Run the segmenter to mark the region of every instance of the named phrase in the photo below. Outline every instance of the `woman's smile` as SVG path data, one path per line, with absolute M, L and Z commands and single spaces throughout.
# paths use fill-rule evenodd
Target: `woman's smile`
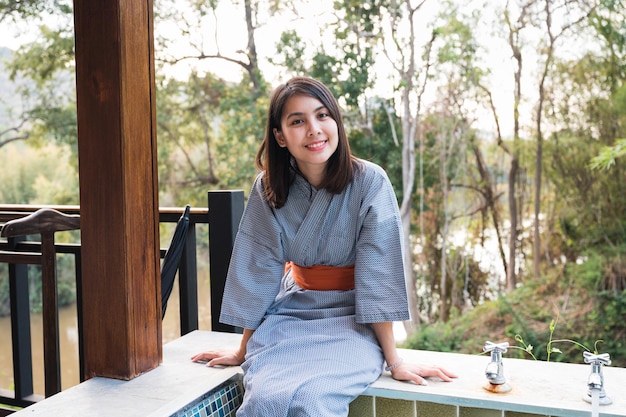
M 305 145 L 305 147 L 312 151 L 316 151 L 320 150 L 324 148 L 328 142 L 327 140 L 323 140 L 321 141 L 317 141 L 307 145 Z

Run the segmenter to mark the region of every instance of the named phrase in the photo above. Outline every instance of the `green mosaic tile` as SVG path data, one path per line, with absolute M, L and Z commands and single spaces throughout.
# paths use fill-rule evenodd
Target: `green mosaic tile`
M 441 404 L 426 402 L 417 402 L 417 417 L 457 417 L 457 407 L 452 405 Z
M 502 417 L 503 413 L 502 410 L 485 409 L 477 408 L 464 407 L 460 407 L 458 416 L 461 417 Z
M 415 402 L 412 401 L 375 397 L 376 417 L 415 417 Z
M 374 397 L 368 396 L 358 396 L 350 405 L 348 417 L 374 417 Z
M 193 403 L 188 405 L 169 417 L 235 417 L 236 412 L 240 405 L 243 397 L 243 389 L 239 381 L 226 381 Z

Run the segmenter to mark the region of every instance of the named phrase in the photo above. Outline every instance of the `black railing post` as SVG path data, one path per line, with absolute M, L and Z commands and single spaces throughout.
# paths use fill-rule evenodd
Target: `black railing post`
M 228 267 L 235 239 L 244 207 L 244 193 L 240 190 L 233 191 L 209 191 L 208 194 L 210 275 L 211 301 L 211 326 L 213 331 L 232 332 L 239 332 L 242 330 L 232 326 L 219 323 L 219 318 Z
M 11 311 L 12 345 L 13 368 L 15 400 L 22 400 L 33 395 L 33 380 L 29 300 L 29 290 L 27 265 L 23 264 L 8 264 L 9 274 L 10 301 Z M 8 238 L 9 249 L 13 249 L 18 242 L 24 240 L 24 237 Z
M 178 270 L 179 277 L 180 321 L 181 336 L 198 329 L 198 287 L 196 243 L 196 223 L 190 222 Z

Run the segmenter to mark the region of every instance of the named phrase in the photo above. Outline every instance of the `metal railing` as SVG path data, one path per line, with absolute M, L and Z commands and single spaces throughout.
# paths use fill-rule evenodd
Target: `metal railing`
M 211 310 L 211 326 L 214 331 L 235 332 L 239 330 L 218 322 L 224 285 L 233 245 L 239 222 L 243 212 L 244 200 L 243 191 L 208 191 L 208 208 L 191 207 L 189 226 L 178 272 L 179 282 L 180 329 L 182 335 L 198 329 L 197 239 L 196 225 L 209 224 L 209 239 Z M 32 346 L 30 328 L 28 269 L 26 264 L 8 263 L 11 310 L 11 323 L 13 363 L 14 391 L 0 389 L 0 404 L 21 407 L 25 407 L 42 399 L 42 395 L 34 394 L 33 383 Z M 80 243 L 55 243 L 56 253 L 73 255 L 75 260 L 76 290 L 78 321 L 80 375 L 82 382 L 83 368 L 82 333 L 83 335 L 81 284 L 81 258 Z M 36 211 L 43 206 L 25 205 L 0 205 L 0 223 L 23 217 Z M 6 242 L 0 242 L 0 250 L 7 250 L 23 252 L 41 252 L 41 242 L 26 241 L 22 239 L 11 239 Z M 159 214 L 159 223 L 176 223 L 185 208 L 161 208 Z M 46 206 L 67 214 L 80 214 L 80 206 Z M 161 258 L 165 253 L 165 249 L 161 249 Z

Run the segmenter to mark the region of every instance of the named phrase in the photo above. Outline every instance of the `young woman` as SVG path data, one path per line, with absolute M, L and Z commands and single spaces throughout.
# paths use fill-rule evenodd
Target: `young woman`
M 378 165 L 356 158 L 351 154 L 338 104 L 327 87 L 315 79 L 297 77 L 276 88 L 271 98 L 265 136 L 257 155 L 257 163 L 261 172 L 254 183 L 237 235 L 229 269 L 220 321 L 244 329 L 240 348 L 235 351 L 207 351 L 194 356 L 193 361 L 208 361 L 208 365 L 241 365 L 244 372 L 244 400 L 236 416 L 299 416 L 347 416 L 350 402 L 378 378 L 384 368 L 396 379 L 425 384 L 424 377 L 434 376 L 449 382 L 455 375 L 439 367 L 427 367 L 402 361 L 396 349 L 392 323 L 409 319 L 403 266 L 401 229 L 397 201 L 386 173 Z

